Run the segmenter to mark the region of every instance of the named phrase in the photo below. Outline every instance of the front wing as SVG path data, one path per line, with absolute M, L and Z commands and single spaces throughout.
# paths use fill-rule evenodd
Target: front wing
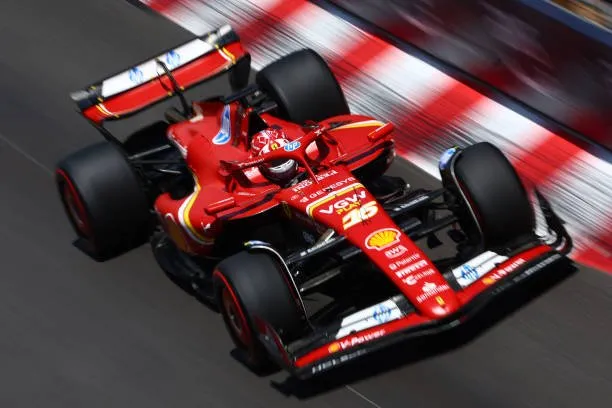
M 537 245 L 512 257 L 472 283 L 456 293 L 463 305 L 455 314 L 436 320 L 419 315 L 403 296 L 397 296 L 352 315 L 363 317 L 337 327 L 327 328 L 286 346 L 272 327 L 260 319 L 256 319 L 260 339 L 274 360 L 297 378 L 305 379 L 330 370 L 369 353 L 398 342 L 411 338 L 435 334 L 461 325 L 498 296 L 538 272 L 553 269 L 560 271 L 571 267 L 572 263 L 564 254 L 547 245 Z

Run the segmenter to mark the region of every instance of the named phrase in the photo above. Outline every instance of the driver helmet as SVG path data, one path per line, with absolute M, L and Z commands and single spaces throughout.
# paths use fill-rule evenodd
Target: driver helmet
M 252 157 L 257 157 L 278 149 L 290 142 L 285 132 L 279 128 L 269 128 L 259 132 L 253 136 L 251 143 L 251 153 Z M 282 159 L 275 161 L 266 163 L 260 166 L 260 170 L 265 177 L 274 182 L 279 183 L 283 183 L 292 179 L 298 173 L 298 165 L 296 161 L 291 159 Z

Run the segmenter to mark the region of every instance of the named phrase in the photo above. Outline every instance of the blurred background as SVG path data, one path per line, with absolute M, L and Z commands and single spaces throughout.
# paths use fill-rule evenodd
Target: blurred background
M 284 407 L 428 407 L 571 408 L 612 406 L 611 346 L 612 272 L 612 64 L 609 2 L 565 0 L 119 0 L 1 0 L 0 5 L 0 279 L 0 407 L 114 407 Z M 74 235 L 63 213 L 53 183 L 53 167 L 63 156 L 102 139 L 76 112 L 69 93 L 224 24 L 232 24 L 253 57 L 253 71 L 296 48 L 311 47 L 325 57 L 340 80 L 352 110 L 396 123 L 399 156 L 393 169 L 417 188 L 438 186 L 436 162 L 447 146 L 488 140 L 502 148 L 527 183 L 539 186 L 565 221 L 577 244 L 572 256 L 580 270 L 519 298 L 522 307 L 497 306 L 500 315 L 480 323 L 472 336 L 457 334 L 417 343 L 403 344 L 335 377 L 308 384 L 296 383 L 282 373 L 257 378 L 234 359 L 221 318 L 169 281 L 154 262 L 147 245 L 107 263 L 96 263 L 71 246 Z M 188 95 L 195 99 L 226 92 L 223 79 Z M 160 108 L 135 119 L 134 126 L 143 126 L 159 117 Z
M 605 0 L 549 0 L 571 12 L 584 18 L 603 27 L 609 28 L 612 27 L 612 2 Z

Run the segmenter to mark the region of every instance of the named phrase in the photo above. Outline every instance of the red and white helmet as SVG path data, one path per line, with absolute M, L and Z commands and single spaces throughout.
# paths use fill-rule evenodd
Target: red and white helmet
M 279 128 L 269 128 L 259 132 L 253 136 L 251 143 L 251 156 L 254 157 L 262 155 L 281 148 L 290 142 L 285 132 Z M 283 159 L 260 166 L 260 170 L 264 176 L 274 182 L 281 183 L 288 181 L 297 175 L 298 165 L 296 161 Z

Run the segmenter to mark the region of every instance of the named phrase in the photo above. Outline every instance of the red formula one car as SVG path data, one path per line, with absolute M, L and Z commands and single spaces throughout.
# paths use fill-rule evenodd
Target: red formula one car
M 311 50 L 300 50 L 279 59 L 257 73 L 254 85 L 248 85 L 251 59 L 230 27 L 221 28 L 72 94 L 82 113 L 107 139 L 68 156 L 57 166 L 57 183 L 63 204 L 78 236 L 78 245 L 98 259 L 108 259 L 149 241 L 160 266 L 175 279 L 218 306 L 233 341 L 251 368 L 259 370 L 276 363 L 302 379 L 320 373 L 405 337 L 428 334 L 456 326 L 498 294 L 540 270 L 567 266 L 571 240 L 543 196 L 537 195 L 555 243 L 535 234 L 535 215 L 524 186 L 504 155 L 488 142 L 444 151 L 439 163 L 442 180 L 439 190 L 413 190 L 403 179 L 384 175 L 394 158 L 394 126 L 363 115 L 351 114 L 340 86 L 323 59 Z M 173 95 L 178 96 L 183 109 L 168 108 L 164 119 L 144 127 L 123 140 L 112 135 L 103 123 L 129 116 Z M 227 74 L 234 89 L 231 95 L 187 103 L 183 90 L 222 74 Z M 424 246 L 436 244 L 436 233 L 446 230 L 457 246 L 453 258 L 430 259 Z

